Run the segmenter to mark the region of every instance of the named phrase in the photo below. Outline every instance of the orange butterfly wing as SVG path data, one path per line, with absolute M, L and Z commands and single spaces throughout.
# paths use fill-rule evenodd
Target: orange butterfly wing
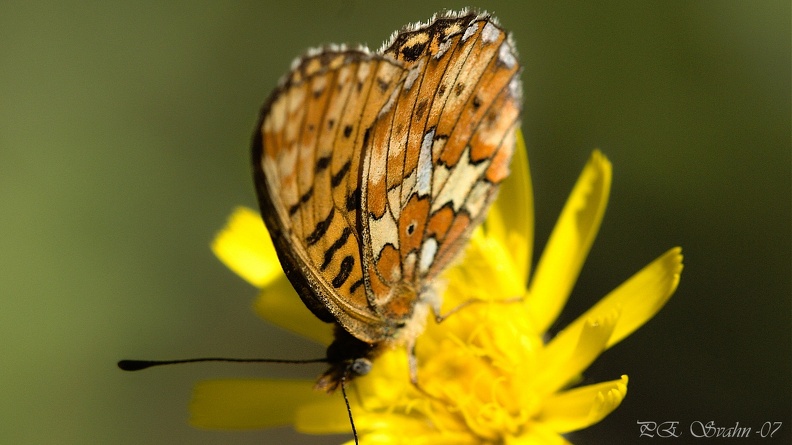
M 396 33 L 381 55 L 363 51 L 328 48 L 310 53 L 295 65 L 262 109 L 253 144 L 253 169 L 261 210 L 285 272 L 306 305 L 322 321 L 339 323 L 350 335 L 371 345 L 395 342 L 411 320 L 419 323 L 416 307 L 431 304 L 431 281 L 457 256 L 473 228 L 480 223 L 496 193 L 498 184 L 508 173 L 520 111 L 519 67 L 511 40 L 490 16 L 471 13 L 443 16 Z
M 362 139 L 402 77 L 404 70 L 400 65 L 380 56 L 363 51 L 326 48 L 307 55 L 290 72 L 262 109 L 260 121 L 255 132 L 252 152 L 254 177 L 262 213 L 287 276 L 308 308 L 324 322 L 337 322 L 360 339 L 372 343 L 378 340 L 381 320 L 369 306 L 364 285 L 358 222 Z
M 497 191 L 499 182 L 507 176 L 521 109 L 520 71 L 513 43 L 492 18 L 471 14 L 461 17 L 435 20 L 430 26 L 399 34 L 384 54 L 404 63 L 409 68 L 404 80 L 395 92 L 395 100 L 388 102 L 371 130 L 364 149 L 362 195 L 364 214 L 361 218 L 363 229 L 363 266 L 370 302 L 382 318 L 408 323 L 418 302 L 431 303 L 431 282 L 459 253 L 472 230 L 482 221 Z

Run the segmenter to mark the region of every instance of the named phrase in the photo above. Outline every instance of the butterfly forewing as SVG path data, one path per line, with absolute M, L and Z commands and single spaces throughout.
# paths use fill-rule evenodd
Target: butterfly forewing
M 402 77 L 405 69 L 388 59 L 359 51 L 336 51 L 328 49 L 303 59 L 274 94 L 262 112 L 262 121 L 257 133 L 260 143 L 254 143 L 253 163 L 262 210 L 285 270 L 304 302 L 317 316 L 326 321 L 338 321 L 345 329 L 359 333 L 362 340 L 375 341 L 379 320 L 369 307 L 364 286 L 360 245 L 361 241 L 357 221 L 360 191 L 360 167 L 362 140 Z
M 410 318 L 413 305 L 425 288 L 458 254 L 470 232 L 483 218 L 496 193 L 498 184 L 508 172 L 520 110 L 519 68 L 512 43 L 491 18 L 469 15 L 448 21 L 438 20 L 426 27 L 401 34 L 384 53 L 402 61 L 408 69 L 404 82 L 399 86 L 397 99 L 374 124 L 364 149 L 363 190 L 364 268 L 372 304 L 383 317 Z

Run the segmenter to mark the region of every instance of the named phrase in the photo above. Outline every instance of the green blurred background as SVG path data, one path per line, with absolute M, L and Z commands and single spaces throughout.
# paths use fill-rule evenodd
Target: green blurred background
M 193 382 L 204 378 L 260 375 L 313 378 L 322 367 L 199 365 L 128 374 L 114 368 L 119 358 L 165 358 L 213 355 L 305 358 L 323 355 L 322 348 L 259 321 L 249 308 L 256 291 L 223 267 L 212 255 L 207 245 L 235 205 L 256 206 L 248 165 L 248 142 L 258 109 L 294 57 L 309 47 L 331 42 L 363 42 L 376 49 L 395 29 L 445 8 L 465 7 L 465 2 L 428 0 L 380 3 L 359 1 L 291 2 L 4 2 L 0 9 L 0 299 L 0 444 L 338 443 L 349 436 L 319 438 L 296 435 L 288 427 L 265 432 L 229 433 L 192 430 L 185 422 Z M 525 107 L 523 128 L 528 142 L 536 196 L 537 251 L 543 245 L 571 187 L 591 150 L 599 146 L 614 164 L 613 192 L 603 226 L 558 328 L 672 245 L 683 245 L 686 265 L 679 291 L 654 320 L 599 359 L 586 375 L 588 383 L 630 374 L 629 394 L 621 407 L 601 424 L 570 436 L 577 443 L 637 443 L 639 421 L 679 420 L 684 428 L 694 420 L 760 428 L 765 421 L 785 422 L 773 443 L 790 443 L 791 407 L 790 176 L 790 2 L 707 1 L 612 1 L 607 3 L 482 1 L 477 6 L 494 12 L 515 36 L 524 66 Z

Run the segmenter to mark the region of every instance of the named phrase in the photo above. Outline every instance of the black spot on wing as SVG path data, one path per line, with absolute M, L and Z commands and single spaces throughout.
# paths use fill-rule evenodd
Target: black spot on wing
M 354 282 L 350 287 L 350 293 L 354 293 L 356 289 L 360 286 L 364 284 L 364 282 L 362 278 Z
M 383 93 L 387 91 L 390 86 L 390 82 L 386 81 L 386 80 L 381 78 L 377 78 L 376 80 L 378 86 Z
M 364 133 L 363 142 L 362 140 L 362 145 L 365 149 L 368 144 L 370 137 L 371 128 L 367 128 Z
M 353 257 L 348 255 L 349 256 L 344 257 L 339 267 L 339 272 L 333 279 L 331 284 L 337 289 L 341 287 L 346 281 L 351 273 L 352 269 L 354 265 L 355 261 Z
M 409 62 L 413 62 L 419 58 L 423 53 L 426 46 L 428 42 L 420 42 L 422 43 L 417 43 L 411 46 L 406 46 L 401 49 L 401 53 L 404 60 Z
M 315 170 L 317 174 L 321 172 L 327 168 L 330 164 L 332 157 L 333 156 L 329 155 L 318 159 L 316 166 L 316 170 Z
M 347 160 L 347 161 L 336 174 L 332 175 L 331 182 L 332 187 L 337 187 L 342 181 L 344 177 L 348 172 L 351 166 L 351 160 Z
M 473 97 L 472 104 L 473 108 L 476 110 L 481 107 L 482 103 L 482 102 L 478 95 L 477 95 Z
M 352 211 L 358 209 L 360 206 L 360 189 L 358 188 L 351 193 L 347 196 L 346 205 L 346 211 Z
M 289 208 L 289 215 L 292 216 L 298 211 L 302 204 L 306 203 L 312 197 L 314 188 L 312 187 L 304 193 L 300 198 L 297 203 L 296 203 Z
M 418 120 L 422 119 L 428 103 L 428 99 L 423 99 L 416 105 L 415 112 L 415 116 Z
M 308 246 L 310 246 L 316 243 L 324 236 L 328 229 L 334 216 L 335 208 L 333 207 L 327 217 L 323 220 L 318 222 L 315 228 L 311 234 L 306 238 L 306 242 Z
M 344 245 L 351 234 L 352 233 L 350 227 L 346 226 L 344 229 L 341 236 L 325 251 L 323 262 L 320 267 L 321 270 L 324 271 L 330 263 L 336 251 Z

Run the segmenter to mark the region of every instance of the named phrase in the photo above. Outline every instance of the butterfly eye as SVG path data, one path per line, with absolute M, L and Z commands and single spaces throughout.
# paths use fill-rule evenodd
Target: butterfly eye
M 371 370 L 372 364 L 370 360 L 365 358 L 357 358 L 351 363 L 350 368 L 351 372 L 357 376 L 367 375 Z

